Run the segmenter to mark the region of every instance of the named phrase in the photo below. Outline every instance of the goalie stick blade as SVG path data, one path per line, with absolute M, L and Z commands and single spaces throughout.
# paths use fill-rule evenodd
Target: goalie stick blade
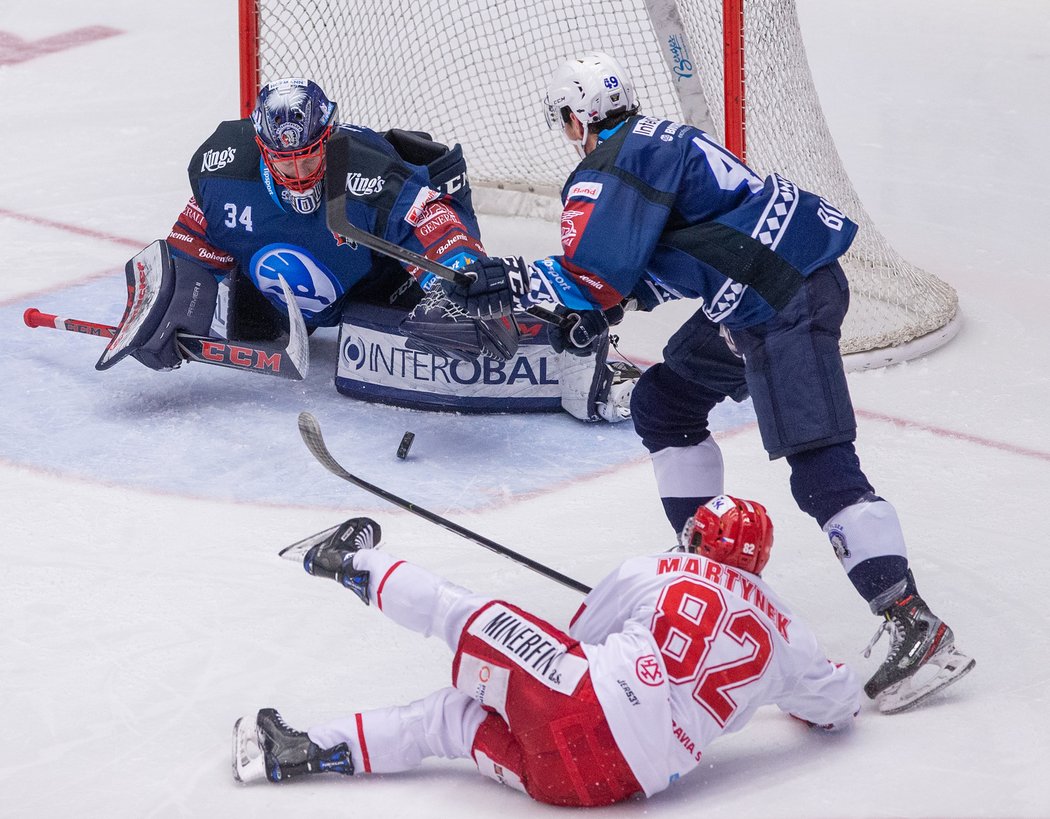
M 278 275 L 279 280 L 288 310 L 289 318 L 289 339 L 285 351 L 299 375 L 299 379 L 304 379 L 309 371 L 309 343 L 308 336 L 301 310 L 291 289 L 283 275 Z
M 245 716 L 237 720 L 233 729 L 232 746 L 232 770 L 234 779 L 242 785 L 267 780 L 264 754 L 261 746 L 254 716 Z
M 323 542 L 328 539 L 338 531 L 342 524 L 338 524 L 334 526 L 309 536 L 284 548 L 279 552 L 279 556 L 288 560 L 301 562 L 307 551 L 315 545 Z
M 889 688 L 877 697 L 876 702 L 879 712 L 887 715 L 899 713 L 914 708 L 945 688 L 959 680 L 975 667 L 976 663 L 975 659 L 958 651 L 953 647 L 947 650 L 942 650 L 932 657 L 910 677 Z

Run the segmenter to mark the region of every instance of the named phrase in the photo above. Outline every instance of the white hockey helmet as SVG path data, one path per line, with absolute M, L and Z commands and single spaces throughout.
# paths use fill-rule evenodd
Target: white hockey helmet
M 616 59 L 602 52 L 592 51 L 562 64 L 555 72 L 548 85 L 544 105 L 548 126 L 563 132 L 571 113 L 584 125 L 584 138 L 579 142 L 569 139 L 582 153 L 582 142 L 586 140 L 587 126 L 619 113 L 632 114 L 638 110 L 638 102 L 633 84 L 626 72 Z

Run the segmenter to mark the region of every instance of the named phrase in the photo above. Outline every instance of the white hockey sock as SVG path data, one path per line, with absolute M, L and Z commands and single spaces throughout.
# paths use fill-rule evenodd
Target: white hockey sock
M 435 634 L 442 638 L 453 652 L 457 649 L 462 631 L 470 615 L 492 599 L 474 593 L 416 565 L 374 549 L 365 549 L 354 555 L 354 568 L 370 571 L 369 592 L 370 601 L 392 620 L 402 626 L 427 636 Z
M 907 558 L 907 551 L 898 517 L 893 506 L 887 501 L 879 500 L 872 502 L 859 502 L 843 509 L 826 522 L 823 528 L 847 574 L 857 565 L 872 558 L 887 556 L 898 556 Z
M 717 496 L 724 493 L 724 467 L 720 448 L 711 436 L 699 444 L 682 447 L 668 447 L 652 453 L 651 457 L 659 493 L 661 498 L 704 498 Z
M 454 688 L 444 688 L 408 705 L 372 710 L 341 718 L 309 728 L 307 732 L 311 740 L 322 748 L 330 748 L 345 741 L 350 749 L 356 773 L 390 773 L 415 769 L 426 757 L 470 758 L 475 734 L 487 714 L 477 702 Z

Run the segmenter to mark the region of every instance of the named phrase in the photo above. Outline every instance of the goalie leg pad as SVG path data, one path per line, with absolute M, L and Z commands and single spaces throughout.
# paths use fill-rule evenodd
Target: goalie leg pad
M 565 352 L 559 354 L 562 408 L 574 417 L 588 422 L 601 421 L 616 423 L 631 418 L 631 406 L 633 391 L 642 374 L 637 368 L 623 362 L 608 362 L 609 339 L 607 331 L 597 340 L 593 356 L 582 356 Z

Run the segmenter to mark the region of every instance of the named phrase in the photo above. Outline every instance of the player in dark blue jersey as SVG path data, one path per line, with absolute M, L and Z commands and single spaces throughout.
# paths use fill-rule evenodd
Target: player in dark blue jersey
M 360 301 L 412 309 L 420 302 L 431 274 L 422 274 L 417 284 L 399 264 L 336 237 L 327 227 L 323 187 L 326 143 L 336 133 L 350 139 L 353 170 L 347 178 L 347 216 L 353 223 L 388 240 L 452 266 L 461 266 L 482 252 L 479 227 L 473 212 L 464 159 L 458 145 L 450 149 L 419 133 L 394 130 L 380 134 L 363 127 L 337 123 L 336 106 L 313 81 L 302 79 L 284 79 L 265 85 L 250 119 L 223 122 L 195 153 L 188 170 L 193 195 L 166 240 L 174 256 L 191 260 L 227 278 L 229 299 L 225 315 L 227 337 L 245 340 L 274 337 L 286 308 L 277 276 L 283 275 L 292 288 L 308 328 L 337 325 L 347 301 Z M 416 322 L 422 325 L 422 343 L 431 342 L 429 321 L 445 319 L 456 328 L 438 341 L 444 353 L 471 358 L 482 353 L 504 359 L 513 354 L 515 341 L 510 323 L 457 321 L 450 312 L 417 310 L 401 327 L 411 338 Z
M 182 363 L 175 332 L 209 333 L 236 341 L 270 341 L 285 332 L 287 307 L 280 279 L 287 281 L 308 328 L 340 326 L 336 387 L 348 395 L 412 406 L 483 411 L 546 411 L 563 408 L 584 420 L 621 420 L 627 417 L 631 380 L 605 361 L 604 351 L 582 366 L 552 354 L 535 322 L 521 325 L 510 315 L 484 319 L 470 317 L 450 302 L 431 274 L 416 269 L 410 274 L 401 264 L 333 234 L 326 224 L 326 149 L 330 138 L 347 139 L 346 216 L 351 223 L 387 241 L 457 269 L 484 254 L 462 151 L 432 141 L 427 134 L 400 130 L 381 132 L 336 121 L 336 106 L 313 81 L 289 77 L 262 87 L 251 118 L 223 122 L 195 153 L 188 168 L 192 196 L 160 249 L 168 281 L 155 302 L 128 311 L 124 321 L 140 321 L 144 331 L 122 333 L 123 352 L 107 351 L 109 364 L 128 353 L 153 369 L 170 369 Z M 608 397 L 615 380 L 619 391 L 618 404 Z M 521 330 L 527 335 L 517 356 Z
M 549 126 L 563 133 L 582 159 L 563 187 L 562 254 L 527 264 L 521 259 L 482 258 L 473 266 L 479 276 L 469 288 L 446 286 L 451 298 L 472 315 L 493 317 L 536 302 L 575 317 L 572 332 L 556 334 L 555 343 L 582 352 L 599 342 L 627 308 L 650 310 L 668 299 L 694 298 L 702 307 L 669 338 L 663 361 L 647 370 L 633 391 L 632 412 L 635 428 L 650 453 L 666 515 L 677 531 L 696 507 L 724 491 L 723 458 L 708 428 L 708 414 L 722 400 L 752 398 L 763 443 L 771 459 L 785 457 L 791 469 L 791 490 L 800 508 L 812 516 L 827 534 L 852 583 L 893 635 L 890 655 L 865 689 L 887 711 L 925 696 L 928 689 L 915 672 L 937 668 L 939 679 L 961 677 L 974 663 L 954 650 L 952 632 L 918 597 L 896 511 L 877 494 L 862 471 L 854 446 L 856 424 L 839 350 L 840 327 L 848 306 L 849 286 L 837 259 L 848 249 L 858 227 L 832 204 L 775 173 L 764 180 L 703 131 L 685 124 L 642 115 L 631 81 L 615 59 L 595 51 L 558 68 L 544 99 Z

